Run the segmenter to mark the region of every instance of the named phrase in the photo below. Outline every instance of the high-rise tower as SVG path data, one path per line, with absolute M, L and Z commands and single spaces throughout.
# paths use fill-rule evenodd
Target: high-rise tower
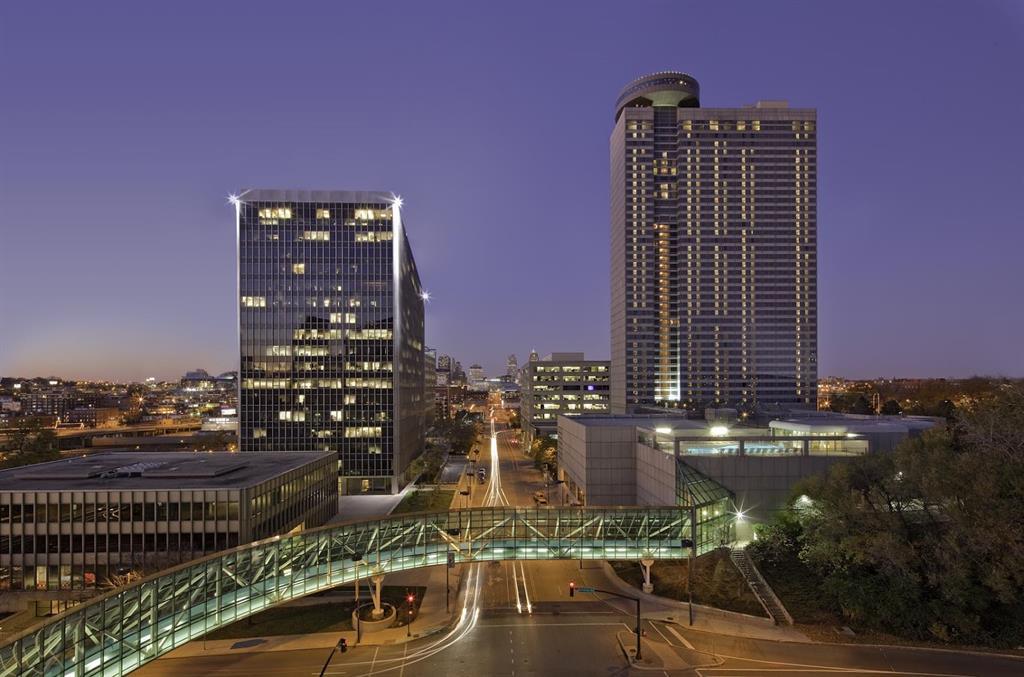
M 403 472 L 422 445 L 424 430 L 424 307 L 418 273 L 402 224 L 401 200 L 381 193 L 332 191 L 250 190 L 233 199 L 237 214 L 240 360 L 239 381 L 239 439 L 241 451 L 338 451 L 343 493 L 397 492 Z
M 627 85 L 617 100 L 611 143 L 611 406 L 615 413 L 647 406 L 736 406 L 744 408 L 816 404 L 817 365 L 816 110 L 790 108 L 783 102 L 762 102 L 745 108 L 701 108 L 698 81 L 683 72 L 663 72 L 641 78 Z

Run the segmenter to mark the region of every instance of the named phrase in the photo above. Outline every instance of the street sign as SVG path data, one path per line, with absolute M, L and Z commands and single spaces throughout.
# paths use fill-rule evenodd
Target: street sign
M 593 593 L 595 592 L 595 588 L 591 587 L 578 587 L 577 590 L 579 592 Z
M 447 554 L 447 567 L 450 569 L 455 567 L 455 553 L 450 551 Z

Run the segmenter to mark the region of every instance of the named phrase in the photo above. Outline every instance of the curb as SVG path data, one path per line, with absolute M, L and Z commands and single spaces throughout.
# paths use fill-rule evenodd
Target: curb
M 650 593 L 645 593 L 641 590 L 634 587 L 619 577 L 612 566 L 606 561 L 602 561 L 605 573 L 620 591 L 634 594 L 643 600 L 671 606 L 675 606 L 684 611 L 688 610 L 688 603 Z M 768 618 L 750 615 L 738 612 L 734 612 L 699 604 L 693 604 L 694 610 L 713 616 L 717 616 L 729 621 L 755 624 L 770 628 L 778 627 Z

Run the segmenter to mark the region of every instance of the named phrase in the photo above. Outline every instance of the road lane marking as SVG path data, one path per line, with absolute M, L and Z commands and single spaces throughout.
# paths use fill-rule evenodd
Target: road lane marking
M 669 646 L 674 646 L 667 636 L 661 631 L 653 621 L 647 620 L 648 624 L 662 637 Z
M 665 625 L 666 629 L 681 641 L 685 647 L 691 650 L 696 650 L 692 644 L 681 634 L 671 625 Z

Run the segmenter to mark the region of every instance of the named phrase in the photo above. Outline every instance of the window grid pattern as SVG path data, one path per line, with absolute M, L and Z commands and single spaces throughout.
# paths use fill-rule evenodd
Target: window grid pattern
M 302 199 L 291 191 L 254 191 L 244 195 L 238 209 L 240 371 L 239 378 L 239 442 L 241 451 L 338 451 L 345 491 L 396 491 L 394 479 L 413 458 L 422 430 L 422 387 L 423 305 L 418 274 L 394 201 L 374 200 L 335 202 Z M 290 199 L 269 199 L 277 194 Z
M 612 136 L 612 411 L 626 411 L 638 406 L 673 403 L 691 408 L 726 405 L 753 409 L 759 404 L 816 404 L 817 310 L 816 113 L 806 109 L 712 109 L 651 106 L 624 109 Z

